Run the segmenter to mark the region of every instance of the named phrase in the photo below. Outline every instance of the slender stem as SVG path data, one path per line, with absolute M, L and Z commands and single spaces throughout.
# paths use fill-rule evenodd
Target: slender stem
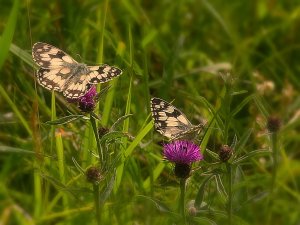
M 232 174 L 232 166 L 231 164 L 226 162 L 226 165 L 228 177 L 228 200 L 227 204 L 228 220 L 228 224 L 231 225 L 232 223 L 232 185 L 233 181 Z
M 98 154 L 101 165 L 103 164 L 104 160 L 104 154 L 101 147 L 100 140 L 98 133 L 96 121 L 93 115 L 91 113 L 90 115 L 90 119 L 94 134 L 96 139 L 97 147 Z
M 272 212 L 271 213 L 272 202 L 274 198 L 274 193 L 276 186 L 277 169 L 278 165 L 278 153 L 277 136 L 277 132 L 273 132 L 270 136 L 271 140 L 272 155 L 273 165 L 272 171 L 271 186 L 270 193 L 267 204 L 267 211 L 268 209 L 267 218 L 267 223 L 265 224 L 271 224 Z
M 96 213 L 96 220 L 98 225 L 102 224 L 101 223 L 101 217 L 100 202 L 99 188 L 99 184 L 94 184 L 93 187 L 94 197 L 94 201 Z
M 276 184 L 277 169 L 278 161 L 278 154 L 277 137 L 277 133 L 275 132 L 271 134 L 271 142 L 273 157 L 273 168 L 272 172 L 271 189 L 271 196 L 274 192 L 274 191 Z
M 180 193 L 181 191 L 180 195 L 179 204 L 178 203 L 179 207 L 179 213 L 181 214 L 184 221 L 184 224 L 186 224 L 186 220 L 185 207 L 185 200 L 186 184 L 186 179 L 182 178 L 184 179 L 180 179 Z

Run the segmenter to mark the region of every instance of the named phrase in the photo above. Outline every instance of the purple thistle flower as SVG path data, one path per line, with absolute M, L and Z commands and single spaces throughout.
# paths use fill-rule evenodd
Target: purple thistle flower
M 96 97 L 98 94 L 95 86 L 92 86 L 85 95 L 77 99 L 79 109 L 84 112 L 90 112 L 94 110 L 96 103 Z
M 199 146 L 190 141 L 186 140 L 177 140 L 173 142 L 165 145 L 164 144 L 164 149 L 163 154 L 165 159 L 171 162 L 175 163 L 175 165 L 174 172 L 177 177 L 181 179 L 186 179 L 190 176 L 191 168 L 191 163 L 202 160 L 204 156 L 200 153 L 200 149 Z
M 173 142 L 165 145 L 164 144 L 164 149 L 163 154 L 165 159 L 171 162 L 177 163 L 180 164 L 189 164 L 193 162 L 199 161 L 203 159 L 203 155 L 200 153 L 200 149 L 199 146 L 190 141 L 186 140 L 177 140 Z

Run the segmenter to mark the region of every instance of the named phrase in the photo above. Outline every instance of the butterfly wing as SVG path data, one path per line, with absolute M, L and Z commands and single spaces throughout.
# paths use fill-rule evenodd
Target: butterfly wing
M 160 133 L 166 137 L 170 139 L 173 139 L 179 137 L 184 133 L 190 130 L 193 126 L 183 113 L 178 109 L 169 103 L 161 99 L 155 97 L 151 99 L 151 108 L 152 116 L 154 120 L 155 129 Z
M 95 66 L 86 66 L 85 64 L 81 64 L 77 62 L 70 56 L 60 49 L 46 43 L 38 42 L 33 45 L 32 50 L 32 55 L 33 59 L 41 68 L 37 72 L 37 79 L 39 84 L 45 88 L 49 90 L 53 90 L 57 91 L 62 92 L 65 97 L 72 99 L 80 98 L 88 91 L 93 84 L 102 83 L 106 82 L 122 74 L 122 72 L 119 68 L 107 65 Z
M 104 65 L 96 66 L 88 66 L 89 71 L 91 71 L 88 74 L 89 83 L 91 84 L 104 83 L 112 79 L 121 75 L 122 74 L 122 70 L 116 67 L 103 64 Z
M 70 78 L 72 79 L 68 80 L 63 91 L 63 95 L 67 98 L 72 99 L 76 99 L 81 97 L 85 95 L 91 87 L 93 85 L 87 82 L 89 81 L 86 79 L 79 80 L 74 78 Z M 84 78 L 86 77 L 86 74 L 82 75 L 80 76 Z
M 63 92 L 64 96 L 68 98 L 78 98 L 84 95 L 90 88 L 93 84 L 102 83 L 108 82 L 110 80 L 120 75 L 121 75 L 122 71 L 119 68 L 111 66 L 104 64 L 105 65 L 97 66 L 89 66 L 83 67 L 83 71 L 82 69 L 78 74 L 74 73 L 74 75 L 66 82 L 65 87 L 66 87 L 64 91 Z M 83 66 L 85 65 L 81 64 L 77 67 Z
M 53 46 L 46 43 L 38 42 L 33 45 L 32 50 L 32 56 L 37 65 L 41 67 L 37 72 L 37 80 L 40 85 L 49 90 L 53 90 L 61 92 L 67 81 L 71 77 L 72 73 L 72 67 L 69 66 L 79 64 L 71 57 L 67 54 L 61 50 Z
M 40 68 L 37 72 L 37 80 L 40 85 L 45 88 L 49 90 L 54 90 L 60 92 L 63 90 L 63 86 L 65 85 L 66 81 L 69 77 L 69 75 L 63 74 L 64 70 L 63 68 L 51 69 Z
M 70 56 L 63 51 L 58 48 L 46 43 L 38 42 L 33 45 L 32 50 L 32 56 L 34 61 L 41 67 L 46 69 L 50 69 L 61 68 L 69 64 L 77 64 L 77 62 Z

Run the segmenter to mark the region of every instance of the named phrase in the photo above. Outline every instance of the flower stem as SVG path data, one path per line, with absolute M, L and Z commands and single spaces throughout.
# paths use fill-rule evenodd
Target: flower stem
M 179 204 L 178 203 L 179 207 L 179 212 L 182 216 L 184 223 L 185 224 L 186 224 L 186 220 L 185 207 L 185 198 L 186 184 L 186 180 L 187 179 L 183 178 L 181 179 L 180 180 L 180 193 L 181 191 L 180 195 Z
M 228 177 L 228 199 L 227 206 L 228 220 L 228 224 L 231 225 L 232 223 L 232 185 L 233 181 L 232 174 L 232 166 L 231 164 L 226 162 L 226 165 Z
M 273 165 L 272 172 L 271 185 L 270 194 L 268 199 L 267 208 L 268 211 L 267 216 L 267 223 L 265 224 L 271 224 L 272 212 L 271 208 L 273 204 L 272 205 L 272 201 L 274 198 L 274 193 L 276 186 L 277 169 L 278 165 L 278 153 L 277 136 L 277 132 L 274 132 L 270 134 L 271 142 L 272 153 Z
M 96 213 L 96 220 L 98 225 L 102 224 L 101 223 L 101 216 L 100 203 L 99 188 L 99 184 L 94 184 L 93 187 L 94 197 L 94 201 Z
M 90 119 L 93 130 L 96 140 L 98 153 L 99 158 L 101 165 L 104 161 L 104 157 L 100 142 L 100 138 L 99 137 L 97 128 L 96 121 L 93 115 L 91 113 L 90 115 Z
M 273 156 L 273 168 L 272 173 L 271 190 L 271 195 L 273 194 L 276 184 L 277 169 L 278 161 L 278 154 L 277 137 L 277 133 L 275 132 L 271 134 L 271 141 Z

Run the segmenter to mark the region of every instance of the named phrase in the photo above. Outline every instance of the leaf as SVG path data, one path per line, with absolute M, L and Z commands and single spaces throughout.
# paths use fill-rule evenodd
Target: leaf
M 30 66 L 37 68 L 38 68 L 36 64 L 33 62 L 31 54 L 30 54 L 26 51 L 22 49 L 18 46 L 12 43 L 10 46 L 10 52 L 11 52 L 15 55 L 17 56 L 26 63 Z
M 215 178 L 218 192 L 219 192 L 221 197 L 224 199 L 228 198 L 227 197 L 227 195 L 226 190 L 220 175 L 216 175 Z
M 252 151 L 241 157 L 237 159 L 232 162 L 233 165 L 240 164 L 241 162 L 249 160 L 250 158 L 259 156 L 271 154 L 272 152 L 268 150 L 256 150 Z
M 114 131 L 115 127 L 121 123 L 123 121 L 129 117 L 133 115 L 134 114 L 129 114 L 125 115 L 117 119 L 116 123 L 115 121 L 114 123 L 111 127 L 110 129 L 113 131 Z
M 235 152 L 233 153 L 236 155 L 238 155 L 243 148 L 244 150 L 244 147 L 246 144 L 248 140 L 253 132 L 253 129 L 251 128 L 249 129 L 245 132 L 241 138 L 236 144 L 234 147 L 233 146 Z
M 50 121 L 48 121 L 44 124 L 53 125 L 60 125 L 64 124 L 69 123 L 82 118 L 86 116 L 82 115 L 69 115 L 64 117 L 63 117 L 56 120 Z
M 147 196 L 141 195 L 138 196 L 138 197 L 152 202 L 159 211 L 165 213 L 169 213 L 172 217 L 177 216 L 177 214 L 176 214 L 171 210 L 170 209 L 168 206 L 161 202 L 158 202 L 160 201 L 154 199 Z
M 210 219 L 202 216 L 200 217 L 193 217 L 192 220 L 196 222 L 198 222 L 194 224 L 199 224 L 203 225 L 208 224 L 213 225 L 217 225 L 217 223 L 212 219 Z
M 128 135 L 122 132 L 118 131 L 114 131 L 110 132 L 102 136 L 100 140 L 100 143 L 103 143 L 107 141 L 111 141 L 110 140 L 124 137 L 128 137 Z
M 78 170 L 79 172 L 80 170 L 81 174 L 85 175 L 85 171 L 84 170 L 79 164 L 73 156 L 72 159 L 72 160 L 75 166 Z
M 14 97 L 9 95 L 9 92 L 7 92 L 7 88 L 5 89 L 0 83 L 0 95 L 5 99 L 8 104 L 12 109 L 20 121 L 21 123 L 24 127 L 30 136 L 32 136 L 32 132 L 29 124 L 27 119 L 25 119 L 23 115 L 25 115 L 18 109 L 21 108 L 17 106 L 14 101 L 11 97 Z
M 19 7 L 19 0 L 15 0 L 11 11 L 7 22 L 5 28 L 4 32 L 2 34 L 0 41 L 0 50 L 1 48 L 0 55 L 0 67 L 1 69 L 3 65 L 7 56 L 13 37 L 17 20 L 18 13 Z
M 231 113 L 231 117 L 234 117 L 239 111 L 240 113 L 240 111 L 249 101 L 253 99 L 255 95 L 251 95 L 247 96 L 232 112 Z
M 267 106 L 266 102 L 264 102 L 263 98 L 261 96 L 255 95 L 254 100 L 261 114 L 262 114 L 266 119 L 269 115 L 268 111 L 265 106 Z
M 37 154 L 33 151 L 25 150 L 20 148 L 16 148 L 8 146 L 0 146 L 0 152 L 16 153 L 32 154 L 34 154 L 32 155 Z
M 208 149 L 206 149 L 205 152 L 214 159 L 218 161 L 219 161 L 219 155 L 216 153 Z
M 103 193 L 101 193 L 100 200 L 100 204 L 104 204 L 104 203 L 111 193 L 113 189 L 116 178 L 116 170 L 113 175 L 105 189 Z
M 250 92 L 247 90 L 239 90 L 241 91 L 234 92 L 230 95 L 234 96 L 244 94 Z
M 201 208 L 201 204 L 203 200 L 204 196 L 205 189 L 206 185 L 211 178 L 215 176 L 216 175 L 212 174 L 204 180 L 200 186 L 197 194 L 195 198 L 195 204 L 196 208 L 200 209 Z
M 100 122 L 101 118 L 101 117 L 92 111 L 90 114 L 90 116 L 94 118 L 95 119 L 99 120 Z
M 162 172 L 166 164 L 164 162 L 160 162 L 152 171 L 152 175 L 147 177 L 143 183 L 143 188 L 146 190 L 150 190 L 151 186 L 150 188 L 151 182 L 155 182 L 159 176 Z

